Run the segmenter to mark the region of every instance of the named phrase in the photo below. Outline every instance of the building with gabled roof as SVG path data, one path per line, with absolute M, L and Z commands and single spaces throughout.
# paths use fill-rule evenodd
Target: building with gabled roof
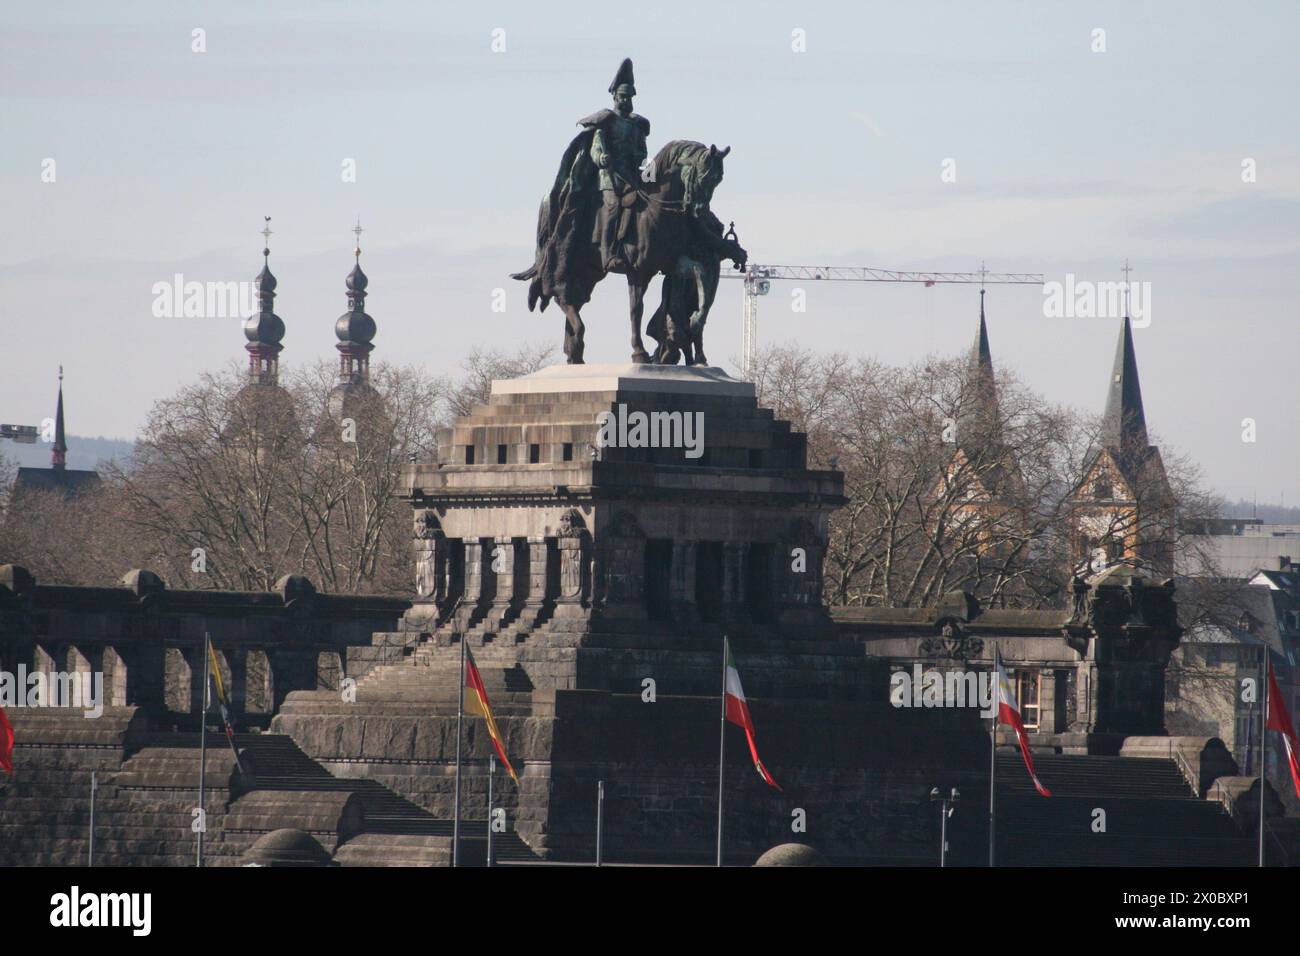
M 98 471 L 70 469 L 66 468 L 67 446 L 64 411 L 63 382 L 63 371 L 60 365 L 54 436 L 50 468 L 22 467 L 18 469 L 14 486 L 15 494 L 32 490 L 60 492 L 70 497 L 97 486 L 100 481 Z
M 1094 570 L 1118 563 L 1142 563 L 1160 571 L 1171 572 L 1174 523 L 1174 501 L 1159 449 L 1149 441 L 1130 320 L 1126 315 L 1120 330 L 1106 403 L 1097 439 L 1084 460 L 1083 476 L 1070 502 L 1073 519 L 1073 564 L 1078 568 L 1087 564 Z

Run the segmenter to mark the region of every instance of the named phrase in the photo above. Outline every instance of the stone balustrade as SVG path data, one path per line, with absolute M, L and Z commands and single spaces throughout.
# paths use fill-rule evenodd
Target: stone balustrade
M 383 651 L 371 642 L 374 632 L 394 632 L 410 602 L 390 597 L 320 594 L 306 577 L 285 576 L 270 593 L 172 589 L 156 574 L 145 569 L 128 572 L 119 587 L 86 587 L 40 584 L 23 566 L 0 566 L 0 669 L 16 675 L 21 667 L 25 672 L 103 674 L 103 706 L 138 706 L 148 711 L 156 725 L 170 716 L 179 725 L 197 724 L 203 669 L 203 636 L 210 634 L 235 712 L 243 725 L 265 725 L 291 691 L 337 689 L 345 676 L 359 677 L 367 669 L 367 655 Z

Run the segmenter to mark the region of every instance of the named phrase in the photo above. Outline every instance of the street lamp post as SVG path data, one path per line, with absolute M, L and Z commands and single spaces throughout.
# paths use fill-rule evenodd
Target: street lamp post
M 954 786 L 948 795 L 943 795 L 938 787 L 934 787 L 930 792 L 930 801 L 940 803 L 941 819 L 940 848 L 940 868 L 946 867 L 946 855 L 948 847 L 946 835 L 948 818 L 955 812 L 955 805 L 960 799 L 959 791 Z

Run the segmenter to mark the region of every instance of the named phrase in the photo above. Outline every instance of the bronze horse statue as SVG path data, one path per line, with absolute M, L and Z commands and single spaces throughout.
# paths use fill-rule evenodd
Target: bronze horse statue
M 655 360 L 674 361 L 693 330 L 697 344 L 717 280 L 717 266 L 724 257 L 743 265 L 746 252 L 732 239 L 722 237 L 720 224 L 708 209 L 714 191 L 723 178 L 723 161 L 730 150 L 679 139 L 666 144 L 646 167 L 641 182 L 628 196 L 619 233 L 624 238 L 625 266 L 613 270 L 627 276 L 633 363 L 649 363 L 641 331 L 645 292 L 656 275 L 665 275 L 663 319 L 652 331 L 666 330 Z M 527 270 L 511 277 L 529 282 L 529 311 L 539 305 L 543 312 L 553 298 L 565 313 L 564 351 L 569 364 L 583 363 L 585 327 L 580 314 L 596 284 L 608 274 L 601 260 L 595 217 L 600 198 L 586 134 L 579 134 L 566 152 L 552 190 L 540 205 L 535 263 Z M 698 268 L 703 281 L 712 272 L 712 285 L 697 283 L 700 293 L 692 300 L 684 280 Z M 703 362 L 702 349 L 686 350 L 687 361 Z

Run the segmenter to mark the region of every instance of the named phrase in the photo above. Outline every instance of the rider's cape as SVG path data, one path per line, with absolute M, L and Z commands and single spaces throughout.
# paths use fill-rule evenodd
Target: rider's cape
M 553 186 L 543 201 L 539 213 L 535 262 L 531 268 L 511 277 L 530 281 L 528 306 L 531 311 L 539 300 L 543 311 L 552 297 L 580 307 L 589 300 L 589 282 L 569 282 L 570 276 L 577 269 L 600 272 L 599 258 L 592 241 L 596 215 L 601 203 L 597 167 L 590 157 L 594 133 L 617 114 L 606 108 L 578 122 L 584 128 L 571 142 L 563 154 Z M 650 121 L 637 115 L 635 120 L 648 136 Z

